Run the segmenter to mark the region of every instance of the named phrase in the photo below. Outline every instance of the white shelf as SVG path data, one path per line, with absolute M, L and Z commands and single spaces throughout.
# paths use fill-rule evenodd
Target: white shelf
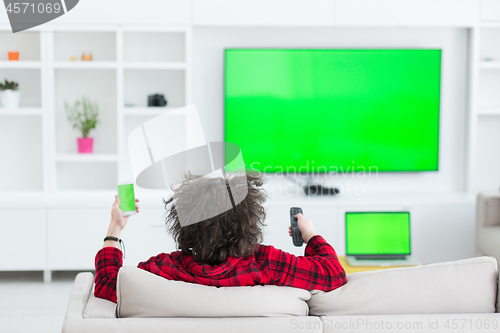
M 72 163 L 77 162 L 85 163 L 92 162 L 118 162 L 118 154 L 97 154 L 93 153 L 91 154 L 57 154 L 55 160 L 58 162 L 68 162 Z
M 498 22 L 484 22 L 484 21 L 480 23 L 480 27 L 483 28 L 500 28 L 500 23 Z
M 113 61 L 55 61 L 54 64 L 54 68 L 65 69 L 112 69 L 117 68 L 117 63 Z
M 494 106 L 492 107 L 479 107 L 478 110 L 477 114 L 481 116 L 500 116 L 500 106 Z
M 479 64 L 479 68 L 484 69 L 500 69 L 500 61 L 481 61 Z
M 122 170 L 127 171 L 128 155 L 126 135 L 130 129 L 148 120 L 190 104 L 191 89 L 188 75 L 191 68 L 190 29 L 181 27 L 96 27 L 54 27 L 42 33 L 30 34 L 7 34 L 1 38 L 1 54 L 0 67 L 6 77 L 19 83 L 22 89 L 21 98 L 22 107 L 14 109 L 0 108 L 0 120 L 5 120 L 1 133 L 7 138 L 12 137 L 6 130 L 15 128 L 10 124 L 32 124 L 28 135 L 18 132 L 21 138 L 39 136 L 29 142 L 30 149 L 40 155 L 36 178 L 33 186 L 15 185 L 16 179 L 12 178 L 13 188 L 23 192 L 40 190 L 41 195 L 65 194 L 85 195 L 94 191 L 101 193 L 115 189 L 116 181 Z M 101 113 L 99 118 L 100 122 L 93 135 L 99 143 L 98 151 L 104 153 L 78 154 L 76 150 L 76 132 L 70 125 L 65 117 L 64 101 L 71 102 L 86 95 L 98 103 Z M 163 93 L 170 105 L 166 107 L 147 107 L 147 96 L 154 93 Z M 7 52 L 11 49 L 20 51 L 20 61 L 7 61 Z M 172 116 L 177 128 L 182 129 L 186 120 L 173 112 Z M 82 61 L 79 56 L 84 53 L 92 53 L 94 61 Z M 13 151 L 26 148 L 23 140 Z M 20 175 L 26 171 L 18 167 Z M 128 103 L 137 107 L 124 107 Z M 29 165 L 22 160 L 19 165 Z M 73 61 L 69 61 L 72 56 L 78 57 Z
M 28 107 L 23 107 L 15 109 L 11 109 L 1 108 L 0 106 L 0 115 L 16 116 L 35 115 L 42 115 L 43 111 L 42 108 Z
M 39 61 L 0 61 L 0 68 L 14 68 L 18 69 L 29 68 L 41 68 L 41 62 Z
M 123 110 L 123 114 L 129 116 L 142 116 L 161 115 L 167 112 L 168 112 L 181 108 L 181 106 L 177 107 L 173 107 L 169 106 L 167 107 L 125 107 Z
M 185 62 L 124 62 L 124 68 L 127 69 L 186 69 L 186 66 L 187 67 Z

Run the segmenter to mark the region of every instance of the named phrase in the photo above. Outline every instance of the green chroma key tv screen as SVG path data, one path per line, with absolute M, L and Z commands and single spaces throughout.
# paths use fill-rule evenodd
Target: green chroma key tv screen
M 238 144 L 241 148 L 246 165 L 252 169 L 267 172 L 316 172 L 383 171 L 438 171 L 441 58 L 441 49 L 361 49 L 357 50 L 323 49 L 312 50 L 296 49 L 225 49 L 225 141 Z
M 355 213 L 346 213 L 346 254 L 351 255 L 357 255 L 398 254 L 411 254 L 410 243 L 410 217 L 408 212 L 357 212 Z

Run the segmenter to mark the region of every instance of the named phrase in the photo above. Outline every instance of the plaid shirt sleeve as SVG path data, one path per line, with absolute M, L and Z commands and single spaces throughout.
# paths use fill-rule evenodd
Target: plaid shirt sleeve
M 97 297 L 106 299 L 116 303 L 117 301 L 116 290 L 116 286 L 118 271 L 122 267 L 123 263 L 122 259 L 123 257 L 122 251 L 114 247 L 103 247 L 97 254 L 95 260 L 95 268 L 96 272 L 95 283 L 95 288 L 94 295 Z
M 305 249 L 305 256 L 297 256 L 272 247 L 267 247 L 267 255 L 268 273 L 271 280 L 271 284 L 284 286 L 288 286 L 310 290 L 315 290 L 330 291 L 343 285 L 347 282 L 345 272 L 339 261 L 335 251 L 332 246 L 327 243 L 322 236 L 316 235 L 309 240 Z

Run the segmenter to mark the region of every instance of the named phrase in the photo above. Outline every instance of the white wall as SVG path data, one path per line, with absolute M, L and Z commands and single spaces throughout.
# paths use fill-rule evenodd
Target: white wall
M 390 198 L 385 196 L 382 200 L 369 196 L 365 198 L 359 198 L 352 200 L 341 198 L 305 198 L 271 199 L 265 206 L 267 214 L 264 243 L 297 255 L 304 255 L 304 247 L 294 247 L 287 231 L 290 222 L 288 217 L 290 208 L 298 206 L 302 208 L 305 215 L 314 222 L 315 231 L 326 239 L 334 248 L 338 255 L 345 255 L 345 212 L 352 211 L 409 211 L 411 222 L 411 243 L 412 253 L 421 263 L 428 263 L 457 260 L 474 257 L 474 205 L 469 200 L 459 200 L 455 203 L 446 203 L 432 204 L 413 201 L 406 202 L 396 197 Z M 434 198 L 437 202 L 440 198 Z
M 467 47 L 468 39 L 466 29 L 451 28 L 231 28 L 217 28 L 205 27 L 193 29 L 193 69 L 194 101 L 197 107 L 207 140 L 223 141 L 224 117 L 224 48 L 233 48 L 434 48 L 442 49 L 442 79 L 440 133 L 440 170 L 436 172 L 414 173 L 381 173 L 375 178 L 357 178 L 351 174 L 333 179 L 323 179 L 326 183 L 343 187 L 344 193 L 337 198 L 307 198 L 287 179 L 268 176 L 267 192 L 271 195 L 265 209 L 268 213 L 265 243 L 299 255 L 303 253 L 303 249 L 293 247 L 286 231 L 289 225 L 288 212 L 291 206 L 301 206 L 307 216 L 315 221 L 316 231 L 324 236 L 334 247 L 339 255 L 345 254 L 344 231 L 344 211 L 349 210 L 409 210 L 412 215 L 412 247 L 414 255 L 424 263 L 461 259 L 474 256 L 474 212 L 473 199 L 449 194 L 463 190 L 464 145 L 465 133 Z M 290 196 L 279 194 L 285 185 Z M 306 179 L 297 179 L 303 183 Z M 444 202 L 447 197 L 451 202 Z
M 463 189 L 464 124 L 466 99 L 467 33 L 465 29 L 440 28 L 302 28 L 210 28 L 206 27 L 193 29 L 194 101 L 197 107 L 208 140 L 223 141 L 224 88 L 223 84 L 224 48 L 231 48 L 369 48 L 442 48 L 442 78 L 440 146 L 439 172 L 418 173 L 381 173 L 376 176 L 359 178 L 351 174 L 333 179 L 325 179 L 326 183 L 340 186 L 346 190 L 358 184 L 368 193 L 385 192 L 448 192 L 459 191 Z M 287 184 L 287 180 L 271 179 L 270 183 L 277 182 Z
M 347 209 L 366 209 L 383 207 L 374 198 L 380 192 L 410 192 L 417 196 L 419 192 L 453 192 L 463 189 L 463 169 L 466 87 L 467 34 L 465 29 L 451 28 L 314 28 L 237 28 L 233 27 L 221 28 L 197 27 L 193 29 L 194 65 L 194 98 L 208 140 L 221 141 L 223 137 L 223 50 L 230 47 L 365 48 L 391 47 L 400 48 L 443 48 L 442 110 L 441 121 L 440 171 L 436 173 L 415 173 L 381 174 L 376 178 L 365 179 L 349 178 L 328 180 L 330 184 L 347 186 L 348 182 L 361 185 L 367 193 L 358 201 L 356 197 L 344 204 L 345 195 L 339 198 L 325 198 L 317 204 L 314 197 L 306 204 L 301 196 L 297 202 L 283 198 L 286 202 L 277 205 L 272 197 L 269 203 L 268 211 L 266 243 L 298 254 L 302 254 L 302 249 L 293 248 L 287 234 L 289 206 L 300 205 L 316 223 L 318 232 L 324 235 L 335 247 L 339 254 L 343 254 L 343 212 Z M 428 206 L 435 196 L 425 199 L 428 203 L 406 205 L 400 200 L 384 199 L 385 205 L 392 209 L 408 209 L 412 211 L 414 238 L 413 248 L 418 258 L 424 262 L 432 262 L 464 258 L 473 255 L 474 221 L 472 200 Z M 129 230 L 131 261 L 148 259 L 144 253 L 138 254 L 143 244 L 133 236 L 141 225 L 137 224 Z M 148 248 L 147 254 L 173 250 L 172 244 L 165 241 L 165 248 Z M 69 21 L 71 13 L 61 19 L 62 23 L 81 23 L 88 20 Z M 99 210 L 81 218 L 90 220 L 104 212 Z M 291 184 L 284 179 L 270 179 L 271 184 Z M 179 16 L 179 25 L 190 20 L 188 15 Z M 149 222 L 156 212 L 145 210 Z M 145 233 L 155 233 L 157 229 L 140 229 Z M 102 14 L 97 21 L 109 23 Z M 56 269 L 58 262 L 51 262 L 50 267 Z M 164 24 L 176 24 L 169 21 L 166 14 Z M 82 4 L 95 2 L 95 0 L 82 0 Z M 327 200 L 338 203 L 331 206 Z M 158 20 L 160 10 L 154 15 Z M 142 18 L 146 21 L 146 14 L 142 13 Z M 57 217 L 73 212 L 67 211 Z M 161 239 L 167 238 L 162 232 Z M 48 231 L 52 230 L 49 222 Z M 96 252 L 92 249 L 90 256 Z
M 220 26 L 379 26 L 452 26 L 460 27 L 473 25 L 480 17 L 484 20 L 498 20 L 500 16 L 498 12 L 498 0 L 324 0 L 140 0 L 81 0 L 76 7 L 64 15 L 48 23 L 48 25 L 69 24 L 146 24 L 169 25 Z M 0 23 L 9 23 L 6 11 L 0 11 Z

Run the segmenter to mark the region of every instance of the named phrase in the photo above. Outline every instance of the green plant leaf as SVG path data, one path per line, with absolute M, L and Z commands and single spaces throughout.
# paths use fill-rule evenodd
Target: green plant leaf
M 4 81 L 4 84 L 0 83 L 0 91 L 8 90 L 12 90 L 14 91 L 18 90 L 19 85 L 18 84 L 17 82 L 13 81 L 8 81 L 6 78 Z
M 92 129 L 94 129 L 99 122 L 98 118 L 99 112 L 97 103 L 92 102 L 89 97 L 82 97 L 81 100 L 76 100 L 71 107 L 71 105 L 68 102 L 64 101 L 65 110 L 69 122 L 74 125 L 72 127 L 77 129 L 81 132 L 83 137 L 87 137 Z

